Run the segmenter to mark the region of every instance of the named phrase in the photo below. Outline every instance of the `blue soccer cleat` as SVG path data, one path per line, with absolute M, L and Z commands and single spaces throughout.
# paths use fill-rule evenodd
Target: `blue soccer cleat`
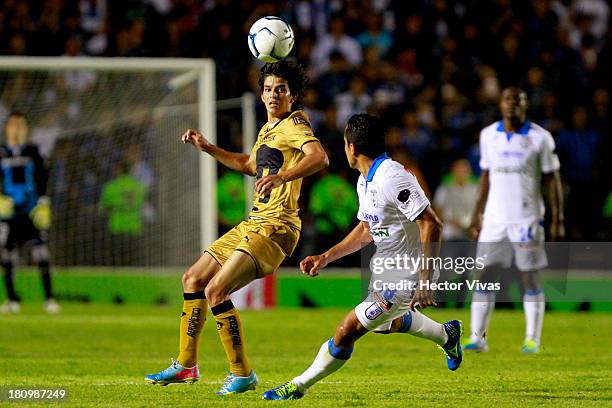
M 531 339 L 527 340 L 526 339 L 521 349 L 522 352 L 526 354 L 535 354 L 539 352 L 539 346 L 535 340 Z
M 262 395 L 262 399 L 267 400 L 296 400 L 302 398 L 304 395 L 293 382 L 288 382 L 268 391 L 267 391 Z
M 448 370 L 454 371 L 458 369 L 462 361 L 462 350 L 460 342 L 460 338 L 463 332 L 463 326 L 461 322 L 457 320 L 452 320 L 442 324 L 448 336 L 448 339 L 445 345 L 440 347 L 445 353 Z
M 179 362 L 173 359 L 170 367 L 156 374 L 151 374 L 144 377 L 145 381 L 152 384 L 157 384 L 165 386 L 171 383 L 196 383 L 199 379 L 199 366 L 197 366 L 190 368 L 183 367 Z
M 489 350 L 488 344 L 486 340 L 483 338 L 478 340 L 470 339 L 466 344 L 465 342 L 462 346 L 464 351 L 477 352 L 488 352 Z
M 249 390 L 254 390 L 258 383 L 258 379 L 254 371 L 251 371 L 250 375 L 246 377 L 239 377 L 230 372 L 226 377 L 224 383 L 220 389 L 216 394 L 219 395 L 231 395 L 237 393 L 241 393 L 245 392 Z

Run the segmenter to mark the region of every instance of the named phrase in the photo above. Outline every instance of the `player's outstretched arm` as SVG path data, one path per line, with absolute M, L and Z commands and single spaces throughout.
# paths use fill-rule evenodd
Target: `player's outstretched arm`
M 564 215 L 563 200 L 563 195 L 559 171 L 555 171 L 551 173 L 546 173 L 543 175 L 543 179 L 547 192 L 547 197 L 551 214 L 551 221 L 549 233 L 549 241 L 557 241 L 565 239 Z
M 430 206 L 429 206 L 414 220 L 419 228 L 420 238 L 423 254 L 425 267 L 421 269 L 419 277 L 420 281 L 431 281 L 433 275 L 433 271 L 430 267 L 432 263 L 426 261 L 439 255 L 443 224 Z M 436 306 L 432 291 L 423 288 L 419 285 L 415 291 L 414 295 L 410 302 L 409 307 L 414 311 L 417 304 L 422 308 L 429 306 Z
M 313 174 L 329 165 L 329 159 L 324 149 L 318 141 L 314 141 L 303 145 L 302 150 L 305 155 L 294 167 L 275 174 L 263 177 L 256 182 L 255 189 L 258 194 L 264 196 L 272 190 L 286 182 L 306 177 Z
M 373 240 L 369 232 L 369 226 L 367 222 L 361 221 L 343 240 L 324 253 L 320 255 L 309 256 L 300 262 L 300 269 L 305 274 L 313 277 L 319 275 L 318 270 L 324 268 L 327 264 L 354 252 L 360 249 Z
M 255 176 L 256 172 L 255 160 L 254 155 L 249 155 L 242 153 L 229 152 L 209 142 L 198 130 L 189 129 L 181 136 L 181 141 L 185 144 L 191 144 L 196 148 L 211 155 L 217 160 L 227 167 L 231 169 L 251 176 Z
M 478 238 L 482 225 L 482 218 L 484 211 L 488 195 L 489 189 L 489 170 L 482 170 L 481 174 L 477 199 L 472 218 L 469 228 L 469 232 L 470 236 L 474 240 Z

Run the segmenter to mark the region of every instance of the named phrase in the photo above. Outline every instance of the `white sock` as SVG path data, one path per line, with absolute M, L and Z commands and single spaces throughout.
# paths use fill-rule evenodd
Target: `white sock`
M 481 341 L 488 328 L 491 316 L 492 313 L 495 307 L 495 292 L 491 291 L 474 291 L 471 306 L 471 334 L 470 341 Z
M 410 325 L 407 333 L 411 334 L 415 336 L 431 340 L 439 345 L 443 346 L 448 340 L 448 336 L 442 324 L 436 322 L 418 311 L 414 312 L 410 310 L 407 313 L 409 320 L 411 319 Z
M 298 388 L 301 392 L 305 392 L 309 388 L 317 382 L 341 368 L 346 362 L 350 356 L 352 349 L 341 349 L 333 346 L 333 337 L 331 340 L 331 352 L 340 358 L 335 358 L 330 352 L 330 346 L 329 341 L 325 341 L 322 345 L 315 359 L 309 368 L 305 370 L 302 374 L 294 378 L 292 381 Z
M 525 338 L 528 340 L 533 339 L 539 346 L 541 336 L 545 307 L 545 297 L 542 288 L 526 292 L 523 297 L 523 303 L 526 325 L 526 333 Z

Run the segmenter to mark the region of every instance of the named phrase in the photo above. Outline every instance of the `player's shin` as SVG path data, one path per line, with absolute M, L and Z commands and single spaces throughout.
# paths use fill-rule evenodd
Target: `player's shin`
M 5 262 L 1 265 L 4 270 L 4 282 L 5 284 L 7 297 L 9 301 L 19 301 L 19 298 L 15 291 L 14 285 L 13 264 L 9 262 Z
M 49 299 L 53 298 L 53 295 L 51 279 L 50 268 L 49 261 L 43 260 L 38 263 L 39 268 L 41 276 L 45 298 Z
M 244 334 L 238 311 L 234 306 L 231 300 L 228 300 L 218 305 L 210 307 L 216 321 L 218 333 L 228 359 L 231 373 L 238 377 L 248 377 L 251 373 L 251 368 L 246 353 Z
M 208 304 L 203 291 L 191 293 L 184 293 L 183 309 L 180 322 L 180 348 L 177 360 L 183 367 L 191 368 L 197 365 L 197 354 L 200 334 L 206 320 L 206 316 Z
M 495 292 L 491 291 L 474 291 L 471 306 L 471 335 L 470 340 L 476 342 L 481 340 L 484 336 L 488 328 L 488 327 L 492 313 L 495 307 Z
M 353 348 L 342 348 L 335 346 L 332 338 L 322 344 L 318 353 L 310 367 L 300 375 L 294 378 L 291 382 L 296 385 L 301 392 L 305 392 L 309 388 L 317 382 L 341 368 L 351 356 Z
M 538 346 L 540 343 L 540 339 L 542 330 L 545 308 L 545 296 L 542 288 L 527 290 L 523 297 L 523 303 L 526 325 L 526 331 L 525 340 L 533 340 Z
M 442 324 L 436 322 L 425 315 L 417 311 L 409 311 L 401 317 L 401 324 L 398 330 L 401 333 L 408 333 L 412 335 L 430 340 L 441 346 L 442 346 L 448 341 L 448 336 Z

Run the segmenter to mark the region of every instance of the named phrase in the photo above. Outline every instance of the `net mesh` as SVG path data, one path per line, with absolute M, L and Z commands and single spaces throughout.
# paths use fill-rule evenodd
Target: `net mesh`
M 49 241 L 54 265 L 82 265 L 161 266 L 184 265 L 198 258 L 200 243 L 198 155 L 195 149 L 183 145 L 179 139 L 184 129 L 198 126 L 197 104 L 198 98 L 196 81 L 191 81 L 177 89 L 168 84 L 182 72 L 112 72 L 101 70 L 73 70 L 46 72 L 42 70 L 28 72 L 0 71 L 0 123 L 4 123 L 9 113 L 15 110 L 25 113 L 29 127 L 29 141 L 36 144 L 47 161 L 49 176 L 48 194 L 52 199 L 53 219 Z

